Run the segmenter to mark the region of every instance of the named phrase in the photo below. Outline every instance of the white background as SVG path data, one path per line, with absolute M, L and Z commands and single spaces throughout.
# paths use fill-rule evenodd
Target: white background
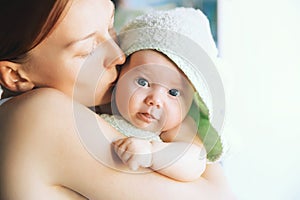
M 223 135 L 227 136 L 230 149 L 223 164 L 231 186 L 240 200 L 263 200 L 267 199 L 274 200 L 293 200 L 300 199 L 299 187 L 300 183 L 300 78 L 300 0 L 219 0 L 219 35 L 221 56 L 224 63 L 219 69 L 224 82 L 227 100 L 226 117 Z

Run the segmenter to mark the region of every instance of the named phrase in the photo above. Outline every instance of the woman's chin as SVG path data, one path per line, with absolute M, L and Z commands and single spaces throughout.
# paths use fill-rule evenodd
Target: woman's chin
M 106 94 L 98 101 L 96 105 L 102 105 L 110 103 L 112 101 L 111 94 L 112 93 L 108 93 Z

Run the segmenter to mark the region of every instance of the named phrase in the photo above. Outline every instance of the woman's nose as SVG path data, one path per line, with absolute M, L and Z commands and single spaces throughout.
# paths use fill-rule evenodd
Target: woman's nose
M 115 67 L 117 65 L 122 65 L 125 61 L 125 56 L 123 52 L 120 48 L 115 42 L 113 39 L 111 39 L 106 42 L 108 43 L 107 46 L 108 46 L 106 50 L 107 56 L 107 58 L 104 63 L 104 67 L 108 68 Z
M 121 50 L 120 55 L 118 55 L 108 67 L 115 67 L 116 65 L 120 65 L 124 64 L 125 60 L 125 56 L 123 52 Z

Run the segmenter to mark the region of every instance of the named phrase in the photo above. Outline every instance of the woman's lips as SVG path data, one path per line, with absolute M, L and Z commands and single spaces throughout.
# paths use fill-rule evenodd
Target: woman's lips
M 148 113 L 138 113 L 137 116 L 139 119 L 145 122 L 149 123 L 157 119 L 150 114 Z

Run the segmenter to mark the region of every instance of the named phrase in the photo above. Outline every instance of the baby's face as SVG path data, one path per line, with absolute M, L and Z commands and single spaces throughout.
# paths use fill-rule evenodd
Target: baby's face
M 161 53 L 151 50 L 142 50 L 131 55 L 130 61 L 123 66 L 116 88 L 116 105 L 121 115 L 135 126 L 149 131 L 160 132 L 169 130 L 179 125 L 187 114 L 192 103 L 194 90 L 192 86 L 176 65 Z

